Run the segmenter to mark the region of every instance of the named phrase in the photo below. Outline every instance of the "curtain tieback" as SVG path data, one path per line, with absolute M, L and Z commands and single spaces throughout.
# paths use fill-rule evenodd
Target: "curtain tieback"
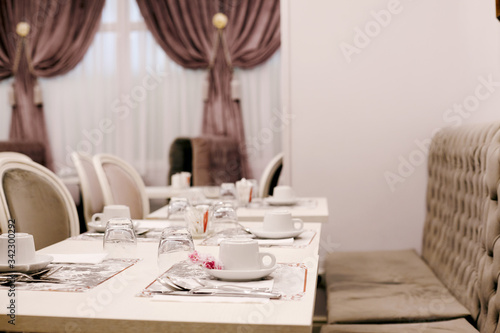
M 26 37 L 30 31 L 30 25 L 26 22 L 19 22 L 16 28 L 16 32 L 20 37 L 17 42 L 16 49 L 15 57 L 13 67 L 13 73 L 15 77 L 18 71 L 21 59 L 22 52 L 24 47 L 25 55 L 28 67 L 29 72 L 35 77 L 35 83 L 33 87 L 33 103 L 38 106 L 43 104 L 42 92 L 36 76 L 34 72 L 29 45 Z M 14 83 L 9 91 L 9 101 L 12 107 L 16 105 L 15 92 L 15 88 Z

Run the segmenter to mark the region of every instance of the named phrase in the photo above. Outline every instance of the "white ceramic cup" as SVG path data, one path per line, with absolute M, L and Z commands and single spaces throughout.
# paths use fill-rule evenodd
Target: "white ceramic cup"
M 299 230 L 303 229 L 303 220 L 296 218 L 292 218 L 291 213 L 286 210 L 272 210 L 274 211 L 269 211 L 265 214 L 263 224 L 263 230 L 271 232 L 283 232 Z
M 295 199 L 295 195 L 293 189 L 289 186 L 281 185 L 283 186 L 276 186 L 273 190 L 273 198 L 277 200 L 281 200 L 284 201 L 289 200 L 293 200 Z
M 106 225 L 107 221 L 113 218 L 129 218 L 130 220 L 130 210 L 128 206 L 124 205 L 109 205 L 105 206 L 102 213 L 97 213 L 92 216 L 92 222 L 99 222 L 103 225 Z
M 4 233 L 0 235 L 0 253 L 2 254 L 0 260 L 0 264 L 5 265 L 9 264 L 18 265 L 30 264 L 35 262 L 35 250 L 34 239 L 31 234 L 23 233 Z
M 270 268 L 275 266 L 276 259 L 273 254 L 265 252 L 259 252 L 259 249 L 257 241 L 252 239 L 227 239 L 221 241 L 219 252 L 219 258 L 223 264 L 225 270 L 257 270 Z M 264 258 L 269 258 L 270 262 L 266 263 Z
M 190 187 L 191 173 L 187 172 L 181 172 L 175 174 L 171 176 L 171 183 L 172 187 L 177 188 L 186 188 Z

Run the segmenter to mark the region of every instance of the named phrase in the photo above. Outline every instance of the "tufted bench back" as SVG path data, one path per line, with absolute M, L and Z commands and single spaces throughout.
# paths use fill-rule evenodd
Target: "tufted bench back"
M 434 136 L 429 150 L 428 163 L 428 178 L 426 212 L 423 240 L 422 256 L 435 273 L 454 295 L 471 313 L 481 332 L 495 332 L 498 320 L 498 314 L 500 307 L 500 298 L 496 297 L 497 281 L 500 270 L 500 245 L 496 242 L 500 234 L 500 214 L 497 191 L 500 175 L 500 122 L 443 129 Z

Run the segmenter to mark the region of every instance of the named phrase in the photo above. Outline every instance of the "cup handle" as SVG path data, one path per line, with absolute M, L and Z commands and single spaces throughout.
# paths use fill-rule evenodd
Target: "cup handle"
M 102 222 L 103 216 L 105 214 L 101 213 L 95 213 L 92 217 L 92 222 Z
M 266 269 L 274 267 L 274 266 L 276 263 L 276 259 L 274 255 L 275 254 L 267 253 L 259 253 L 259 256 L 261 265 L 261 269 Z M 266 265 L 263 260 L 266 257 L 272 258 L 270 263 Z
M 301 230 L 303 227 L 303 222 L 302 220 L 297 218 L 293 218 L 292 220 L 294 224 L 294 229 L 297 230 Z M 299 223 L 299 227 L 296 227 L 296 224 Z

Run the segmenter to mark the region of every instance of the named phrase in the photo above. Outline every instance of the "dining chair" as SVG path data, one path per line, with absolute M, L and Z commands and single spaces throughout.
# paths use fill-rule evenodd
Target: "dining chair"
M 93 163 L 102 189 L 105 205 L 111 205 L 115 204 L 126 205 L 129 207 L 132 219 L 145 219 L 150 210 L 149 199 L 146 194 L 144 182 L 136 169 L 127 162 L 116 156 L 109 154 L 98 154 L 93 156 Z
M 281 152 L 273 157 L 271 161 L 267 165 L 264 170 L 261 176 L 259 184 L 259 196 L 262 198 L 272 195 L 274 187 L 278 185 L 279 177 L 280 176 L 283 164 L 283 153 Z
M 24 159 L 30 161 L 32 161 L 32 159 L 28 156 L 24 154 L 18 152 L 8 151 L 2 151 L 4 152 L 0 152 L 0 158 L 19 158 Z
M 103 192 L 95 169 L 91 155 L 79 152 L 72 152 L 71 157 L 76 169 L 79 178 L 81 195 L 83 206 L 83 213 L 85 221 L 87 225 L 87 230 L 89 230 L 88 223 L 92 221 L 92 216 L 96 213 L 102 213 L 104 206 L 104 201 Z
M 32 234 L 35 240 L 36 249 L 40 249 L 65 239 L 79 234 L 79 221 L 75 203 L 69 191 L 57 175 L 43 166 L 25 157 L 24 156 L 0 157 L 0 226 L 3 232 L 7 232 L 9 219 L 15 219 L 15 232 Z

